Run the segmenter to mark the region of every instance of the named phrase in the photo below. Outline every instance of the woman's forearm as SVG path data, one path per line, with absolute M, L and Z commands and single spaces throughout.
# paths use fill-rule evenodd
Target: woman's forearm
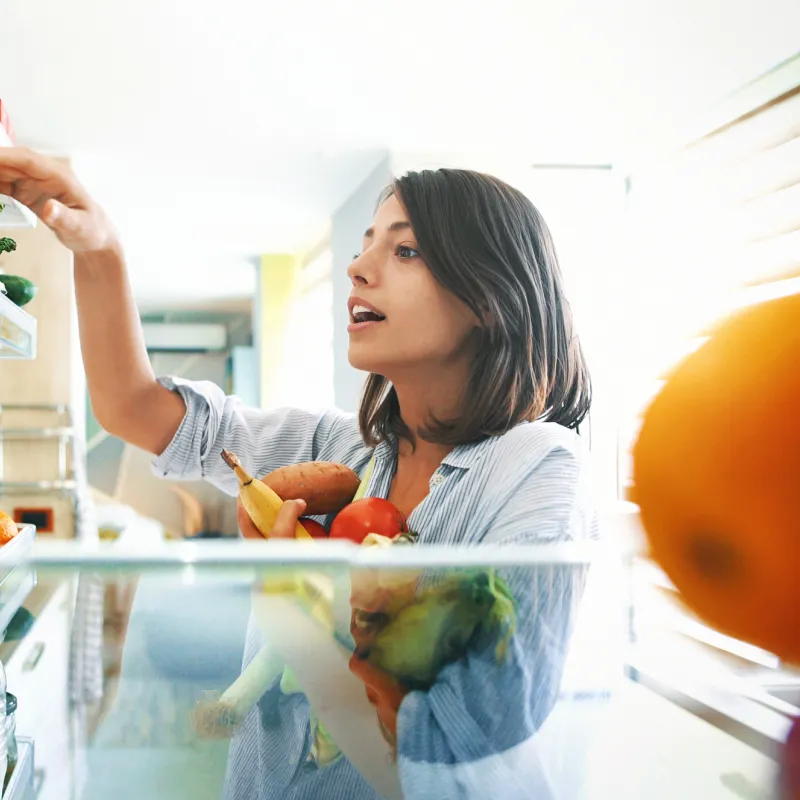
M 146 350 L 143 333 L 121 250 L 115 249 L 75 254 L 75 279 L 81 347 L 92 408 L 99 423 L 113 435 L 155 454 L 163 452 L 175 434 L 185 413 L 185 404 L 179 395 L 164 388 L 157 381 Z

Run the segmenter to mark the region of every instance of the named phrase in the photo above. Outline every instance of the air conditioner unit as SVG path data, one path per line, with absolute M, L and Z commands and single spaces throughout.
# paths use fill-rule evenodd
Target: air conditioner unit
M 154 323 L 143 323 L 144 336 L 147 349 L 151 351 L 189 351 L 200 352 L 226 350 L 227 346 L 227 333 L 226 326 L 222 324 Z

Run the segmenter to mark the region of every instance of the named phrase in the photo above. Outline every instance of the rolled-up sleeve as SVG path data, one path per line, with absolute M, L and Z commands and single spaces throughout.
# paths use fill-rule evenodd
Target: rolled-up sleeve
M 535 798 L 545 800 L 554 796 L 545 768 L 539 760 L 533 738 L 557 702 L 568 649 L 588 571 L 587 565 L 546 564 L 500 571 L 515 599 L 516 627 L 506 656 L 498 662 L 495 640 L 476 645 L 466 657 L 445 667 L 430 690 L 411 692 L 401 703 L 398 718 L 398 759 L 404 795 L 416 798 Z M 532 471 L 523 484 L 503 503 L 485 540 L 500 544 L 536 544 L 586 538 L 595 534 L 594 525 L 586 522 L 579 497 L 579 464 L 574 454 L 557 448 Z
M 169 445 L 151 464 L 156 475 L 176 480 L 206 480 L 233 497 L 239 491 L 236 477 L 219 456 L 224 449 L 234 452 L 248 471 L 259 477 L 288 464 L 317 459 L 322 449 L 339 428 L 347 427 L 346 415 L 333 411 L 315 413 L 293 408 L 287 408 L 268 411 L 245 406 L 237 397 L 226 395 L 218 385 L 204 381 L 197 382 L 168 377 L 159 379 L 162 385 L 180 394 L 186 404 L 186 412 L 179 428 Z

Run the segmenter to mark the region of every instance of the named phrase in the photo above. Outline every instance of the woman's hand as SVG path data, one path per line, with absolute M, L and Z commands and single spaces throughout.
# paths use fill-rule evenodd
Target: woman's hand
M 23 148 L 0 148 L 0 194 L 11 197 L 28 207 L 51 229 L 65 246 L 76 253 L 84 253 L 119 250 L 118 235 L 105 213 L 80 183 L 68 167 L 54 159 Z
M 269 538 L 295 538 L 295 531 L 298 520 L 306 510 L 306 503 L 302 500 L 290 500 L 284 502 L 279 512 Z M 260 539 L 265 538 L 256 527 L 239 499 L 237 499 L 237 517 L 239 528 L 245 538 Z

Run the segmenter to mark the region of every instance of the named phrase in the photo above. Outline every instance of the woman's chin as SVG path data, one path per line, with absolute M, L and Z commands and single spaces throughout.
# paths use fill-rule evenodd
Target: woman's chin
M 348 361 L 351 367 L 357 370 L 370 373 L 381 373 L 381 366 L 383 362 L 381 360 L 362 352 L 353 352 L 352 346 L 348 352 Z
M 369 347 L 351 342 L 348 351 L 348 361 L 351 367 L 359 371 L 379 375 L 394 383 L 396 378 L 418 373 L 428 362 L 427 353 L 422 354 L 418 351 L 400 352 L 392 349 L 389 353 L 386 348 Z
M 351 341 L 348 350 L 348 359 L 350 366 L 357 370 L 366 372 L 382 374 L 382 369 L 386 364 L 386 359 L 376 352 L 376 348 L 357 343 Z

